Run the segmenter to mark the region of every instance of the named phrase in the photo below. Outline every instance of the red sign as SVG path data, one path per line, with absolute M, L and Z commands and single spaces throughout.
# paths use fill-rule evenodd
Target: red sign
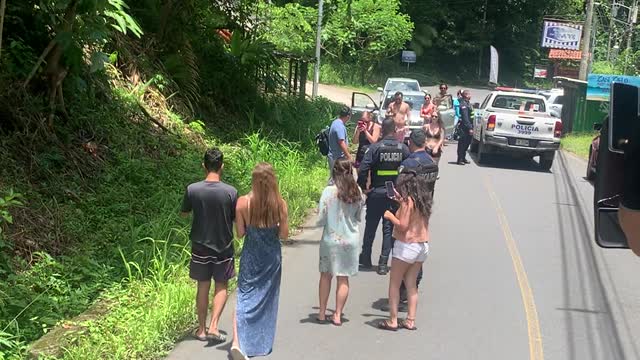
M 553 59 L 574 60 L 581 60 L 582 54 L 583 53 L 579 50 L 572 50 L 554 49 L 550 49 L 549 54 L 549 59 Z

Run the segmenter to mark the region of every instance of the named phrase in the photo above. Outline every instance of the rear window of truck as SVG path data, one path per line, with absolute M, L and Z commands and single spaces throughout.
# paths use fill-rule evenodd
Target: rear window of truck
M 538 112 L 546 112 L 545 103 L 543 99 L 526 97 L 522 96 L 504 95 L 497 95 L 493 101 L 492 106 L 494 108 L 506 109 L 513 110 L 520 110 Z

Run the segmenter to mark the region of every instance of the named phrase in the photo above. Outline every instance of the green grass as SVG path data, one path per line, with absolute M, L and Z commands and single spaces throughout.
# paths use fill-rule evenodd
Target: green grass
M 561 147 L 565 150 L 575 154 L 580 157 L 584 159 L 588 159 L 589 149 L 593 138 L 598 134 L 589 132 L 590 133 L 572 133 L 567 135 L 561 139 Z
M 194 323 L 194 285 L 185 276 L 188 265 L 184 250 L 188 243 L 188 221 L 177 216 L 183 192 L 187 184 L 203 179 L 201 160 L 205 146 L 220 146 L 225 154 L 223 180 L 233 185 L 243 194 L 249 192 L 251 168 L 259 161 L 269 161 L 275 168 L 283 195 L 289 206 L 291 227 L 301 224 L 309 208 L 315 206 L 328 176 L 325 162 L 312 143 L 314 135 L 332 119 L 339 105 L 323 99 L 308 101 L 286 97 L 264 97 L 257 103 L 253 113 L 225 114 L 224 121 L 201 126 L 187 125 L 177 114 L 171 114 L 170 134 L 157 130 L 140 114 L 135 101 L 124 91 L 115 88 L 110 101 L 80 102 L 72 120 L 57 129 L 57 141 L 44 140 L 28 142 L 34 146 L 25 151 L 21 134 L 0 139 L 0 196 L 6 195 L 5 186 L 22 194 L 25 207 L 10 209 L 18 214 L 5 237 L 0 233 L 0 323 L 0 360 L 23 358 L 28 344 L 65 320 L 79 314 L 100 298 L 110 299 L 111 309 L 108 315 L 87 324 L 89 333 L 68 339 L 63 358 L 156 358 Z M 92 159 L 77 142 L 75 135 L 86 128 L 96 132 L 96 141 L 101 144 L 100 159 Z M 28 261 L 13 252 L 29 244 L 37 248 Z M 184 133 L 187 127 L 202 137 Z

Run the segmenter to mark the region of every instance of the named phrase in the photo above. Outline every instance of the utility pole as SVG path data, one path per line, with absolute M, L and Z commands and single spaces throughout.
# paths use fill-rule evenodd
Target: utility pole
M 579 73 L 579 79 L 584 81 L 587 79 L 588 67 L 591 55 L 591 35 L 593 18 L 594 6 L 594 0 L 587 0 L 587 9 L 586 19 L 583 31 L 584 31 L 582 42 L 582 54 Z
M 483 11 L 483 21 L 482 25 L 483 29 L 483 33 L 486 33 L 485 28 L 486 30 L 486 26 L 487 10 L 488 0 L 485 0 Z M 483 51 L 483 47 L 481 47 L 479 51 L 478 70 L 478 77 L 479 81 L 481 79 L 482 59 Z
M 323 17 L 323 0 L 318 0 L 318 19 L 316 41 L 316 50 L 315 57 L 316 55 L 316 60 L 314 68 L 314 76 L 312 94 L 312 98 L 316 98 L 318 94 L 318 89 L 320 74 L 320 67 L 321 45 L 322 19 Z
M 631 47 L 631 42 L 632 40 L 634 27 L 636 23 L 637 14 L 638 10 L 638 0 L 635 0 L 632 7 L 631 6 L 628 22 L 629 20 L 628 27 L 627 42 L 626 47 L 625 60 L 623 68 L 623 74 L 626 75 L 626 71 L 628 60 L 629 54 Z

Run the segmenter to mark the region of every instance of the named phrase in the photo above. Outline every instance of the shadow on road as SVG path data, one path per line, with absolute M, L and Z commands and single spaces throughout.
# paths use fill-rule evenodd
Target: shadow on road
M 492 168 L 509 170 L 526 171 L 544 173 L 553 173 L 549 170 L 542 170 L 539 165 L 539 163 L 531 158 L 516 158 L 499 154 L 490 154 L 482 164 L 478 162 L 477 155 L 472 153 L 471 157 L 473 161 L 477 166 L 485 168 Z
M 590 199 L 585 202 L 581 197 L 576 181 L 564 155 L 558 152 L 559 175 L 555 177 L 556 214 L 559 221 L 559 244 L 562 256 L 563 305 L 557 309 L 565 312 L 567 348 L 568 360 L 599 359 L 621 360 L 626 359 L 617 326 L 616 320 L 629 329 L 627 319 L 613 319 L 609 296 L 618 297 L 613 284 L 613 294 L 609 295 L 603 283 L 603 275 L 598 265 L 592 243 L 592 222 L 585 213 L 589 213 Z M 578 338 L 589 338 L 588 349 L 580 348 L 577 343 L 584 344 Z M 638 351 L 634 346 L 634 359 L 640 358 Z M 607 268 L 604 266 L 605 275 L 610 279 Z M 564 206 L 568 204 L 581 204 L 581 206 Z

